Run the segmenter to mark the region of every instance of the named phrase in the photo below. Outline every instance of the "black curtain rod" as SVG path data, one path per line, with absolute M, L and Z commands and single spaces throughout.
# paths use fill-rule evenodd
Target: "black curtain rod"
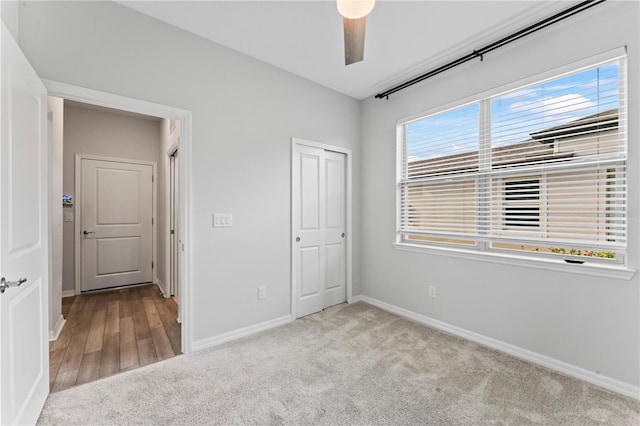
M 587 0 L 566 9 L 552 16 L 542 20 L 521 30 L 515 32 L 499 40 L 489 44 L 455 60 L 405 82 L 383 92 L 375 95 L 375 99 L 388 98 L 392 94 L 445 71 L 479 57 L 482 62 L 484 54 L 485 54 L 542 29 L 546 27 L 590 8 L 607 0 Z

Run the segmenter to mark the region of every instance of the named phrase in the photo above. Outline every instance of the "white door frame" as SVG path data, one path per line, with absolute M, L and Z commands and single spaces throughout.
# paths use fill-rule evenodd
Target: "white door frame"
M 344 154 L 346 158 L 346 190 L 345 194 L 346 198 L 346 248 L 346 278 L 347 284 L 346 289 L 347 303 L 351 303 L 352 299 L 352 242 L 353 238 L 352 215 L 352 153 L 351 149 L 306 140 L 293 137 L 291 139 L 291 169 L 290 173 L 291 185 L 291 232 L 290 236 L 291 290 L 291 318 L 296 319 L 297 292 L 295 281 L 297 271 L 294 259 L 294 254 L 293 245 L 295 244 L 294 239 L 297 231 L 294 228 L 294 197 L 299 195 L 293 193 L 293 172 L 295 157 L 296 146 L 301 145 Z
M 119 163 L 146 165 L 152 166 L 152 234 L 152 261 L 154 266 L 152 269 L 152 282 L 157 284 L 158 280 L 158 211 L 158 194 L 157 163 L 149 161 L 118 158 L 107 157 L 84 154 L 75 154 L 75 182 L 74 186 L 75 196 L 75 202 L 74 200 L 76 218 L 75 223 L 75 252 L 74 256 L 75 276 L 75 295 L 81 294 L 82 288 L 82 274 L 81 265 L 82 239 L 81 235 L 82 229 L 82 159 L 105 161 Z
M 171 182 L 172 175 L 176 173 L 171 168 L 171 159 L 175 154 L 179 152 L 180 137 L 179 136 L 166 152 L 166 154 L 169 159 L 169 169 L 168 171 L 170 184 L 169 185 L 170 212 L 169 217 L 170 227 L 171 229 L 171 219 L 175 213 L 176 206 L 179 210 L 180 201 L 179 186 L 178 187 L 178 191 L 175 190 Z M 179 292 L 174 292 L 174 275 L 176 272 L 174 268 L 180 269 L 178 265 L 179 258 L 174 266 L 174 259 L 172 256 L 172 251 L 179 247 L 178 243 L 179 241 L 174 237 L 172 239 L 170 233 L 169 243 L 170 247 L 169 252 L 169 283 L 167 283 L 167 294 L 174 296 L 177 294 L 179 300 Z M 171 207 L 171 198 L 174 197 L 174 205 Z M 178 195 L 177 201 L 174 196 L 177 191 Z M 180 312 L 178 312 L 178 322 L 180 322 Z M 180 173 L 179 167 L 177 172 Z M 161 230 L 160 232 L 167 231 L 165 230 Z M 179 161 L 179 153 L 178 155 L 178 163 Z
M 191 202 L 192 198 L 191 154 L 192 146 L 192 115 L 191 111 L 132 98 L 49 80 L 42 79 L 49 95 L 80 102 L 142 114 L 181 121 L 181 128 L 179 148 L 180 152 L 179 158 L 180 188 L 182 202 L 180 206 L 180 226 L 183 232 L 183 248 L 181 252 L 180 287 L 179 309 L 181 317 L 181 348 L 183 353 L 192 352 L 193 342 L 192 284 L 191 279 L 193 268 L 191 260 L 192 246 L 192 232 L 191 228 L 192 212 Z

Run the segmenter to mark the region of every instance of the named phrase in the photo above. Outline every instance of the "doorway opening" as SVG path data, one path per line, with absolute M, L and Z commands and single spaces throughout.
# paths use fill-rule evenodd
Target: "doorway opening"
M 69 195 L 60 217 L 66 226 L 69 221 L 74 229 L 72 236 L 88 240 L 98 255 L 84 256 L 98 260 L 101 254 L 107 254 L 88 276 L 104 281 L 93 286 L 82 285 L 84 276 L 78 275 L 79 287 L 65 279 L 59 292 L 52 291 L 52 297 L 59 296 L 64 327 L 53 335 L 50 344 L 50 382 L 52 392 L 178 355 L 189 351 L 188 280 L 187 256 L 182 236 L 186 234 L 186 207 L 178 194 L 187 194 L 188 178 L 178 178 L 179 163 L 187 160 L 188 156 L 177 157 L 178 147 L 182 154 L 190 150 L 180 142 L 183 130 L 188 136 L 183 141 L 189 142 L 190 112 L 53 82 L 45 81 L 50 95 L 58 95 L 66 104 L 89 111 L 89 115 L 105 113 L 130 123 L 135 119 L 151 122 L 159 128 L 155 159 L 136 160 L 115 142 L 98 143 L 103 151 L 79 154 L 76 159 L 78 167 L 77 179 L 87 168 L 100 183 L 93 186 L 90 196 L 77 192 L 50 193 L 58 201 L 61 195 Z M 137 226 L 132 217 L 137 217 L 140 210 L 132 207 L 141 196 L 133 190 L 139 179 L 146 181 L 148 176 L 154 186 L 150 193 L 142 196 L 150 199 L 151 242 L 143 243 L 139 235 L 111 235 L 100 237 L 98 230 L 104 223 L 130 229 Z M 152 271 L 150 276 L 118 282 L 123 277 L 141 269 L 136 266 L 143 263 Z M 85 214 L 75 212 L 82 200 L 92 199 L 96 207 Z M 171 157 L 165 155 L 167 146 L 172 146 L 176 155 Z M 86 217 L 96 221 L 93 228 L 87 227 Z M 115 242 L 124 243 L 128 247 L 107 247 Z M 152 255 L 144 254 L 144 263 L 135 256 L 143 251 Z M 181 294 L 179 303 L 171 296 Z M 134 128 L 132 138 L 140 138 Z M 121 130 L 128 126 L 112 125 Z M 143 148 L 130 148 L 139 153 Z M 139 251 L 141 244 L 148 248 Z

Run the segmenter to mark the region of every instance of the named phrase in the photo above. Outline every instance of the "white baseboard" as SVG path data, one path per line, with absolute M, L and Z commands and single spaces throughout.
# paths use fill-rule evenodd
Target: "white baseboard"
M 356 295 L 358 296 L 353 296 L 351 297 L 351 301 L 348 303 L 355 303 L 361 301 L 363 296 L 361 295 Z
M 66 322 L 66 321 L 62 315 L 60 315 L 53 329 L 49 331 L 49 341 L 56 341 L 59 336 Z
M 222 344 L 239 338 L 244 337 L 263 331 L 283 325 L 287 324 L 293 321 L 293 318 L 289 315 L 287 315 L 282 317 L 260 323 L 222 334 L 208 338 L 193 342 L 191 349 L 192 351 L 196 351 L 208 348 Z
M 170 297 L 168 293 L 167 289 L 163 282 L 159 279 L 157 279 L 157 280 L 155 283 L 158 287 L 161 292 L 165 298 L 166 298 Z
M 568 363 L 495 339 L 410 311 L 367 296 L 358 296 L 360 300 L 388 311 L 434 328 L 466 339 L 545 367 L 561 373 L 599 386 L 612 391 L 635 399 L 640 401 L 640 387 L 607 377 Z
M 64 290 L 63 292 L 62 290 L 61 296 L 62 298 L 71 297 L 75 295 L 75 290 Z

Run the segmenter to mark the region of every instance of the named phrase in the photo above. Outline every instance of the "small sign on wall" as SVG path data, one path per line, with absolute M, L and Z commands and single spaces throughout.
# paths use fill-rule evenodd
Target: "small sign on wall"
M 73 197 L 69 195 L 62 195 L 62 202 L 63 206 L 72 206 L 73 204 Z

